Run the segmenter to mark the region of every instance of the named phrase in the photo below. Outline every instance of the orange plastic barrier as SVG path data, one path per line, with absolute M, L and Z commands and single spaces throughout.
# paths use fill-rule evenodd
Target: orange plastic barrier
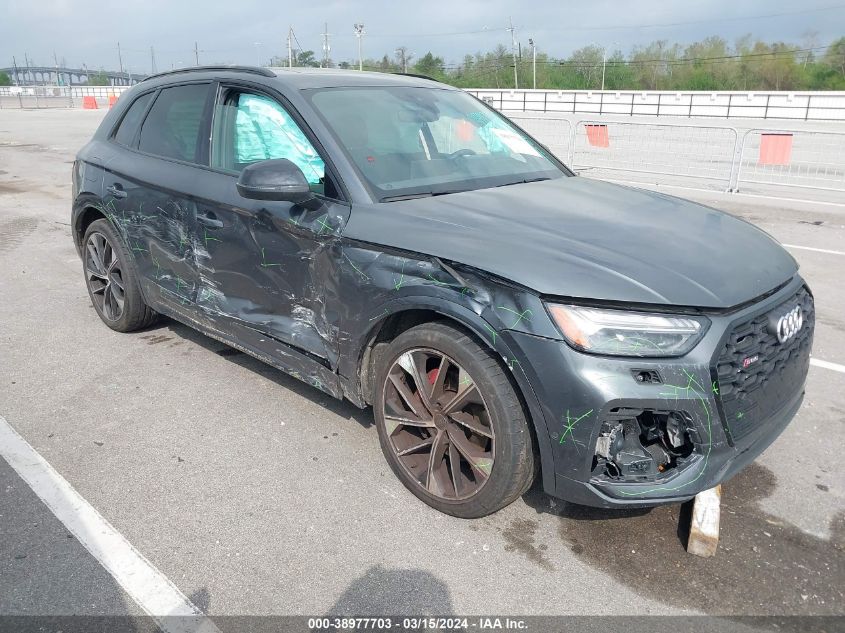
M 588 141 L 591 146 L 605 148 L 609 147 L 609 137 L 607 125 L 585 125 Z
M 112 108 L 115 104 L 117 102 L 118 98 L 115 94 L 110 94 L 108 100 L 109 108 Z
M 760 145 L 759 164 L 764 165 L 789 165 L 791 160 L 791 155 L 793 140 L 793 135 L 790 133 L 762 133 Z
M 95 97 L 91 96 L 83 96 L 83 109 L 98 109 L 98 105 Z

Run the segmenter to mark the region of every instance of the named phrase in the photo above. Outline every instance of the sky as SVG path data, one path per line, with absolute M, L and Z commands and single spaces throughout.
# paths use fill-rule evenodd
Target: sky
M 499 0 L 430 0 L 404 3 L 399 0 L 276 2 L 253 0 L 201 0 L 193 2 L 174 0 L 33 0 L 0 0 L 0 66 L 23 65 L 25 55 L 33 65 L 54 65 L 54 55 L 69 66 L 118 70 L 118 41 L 124 67 L 135 73 L 150 73 L 152 46 L 158 71 L 201 63 L 268 64 L 271 55 L 286 56 L 287 28 L 292 27 L 301 48 L 314 50 L 319 59 L 322 55 L 322 33 L 327 22 L 333 61 L 358 59 L 353 24 L 364 23 L 363 57 L 379 58 L 405 45 L 417 59 L 430 50 L 450 63 L 459 63 L 465 54 L 490 50 L 500 43 L 510 46 L 509 22 L 512 18 L 518 40 L 526 51 L 531 37 L 539 50 L 560 58 L 583 46 L 592 44 L 626 52 L 657 39 L 686 43 L 716 34 L 732 42 L 747 32 L 766 41 L 784 41 L 804 45 L 807 32 L 815 32 L 818 47 L 845 35 L 845 0 L 711 0 L 534 0 L 530 3 Z

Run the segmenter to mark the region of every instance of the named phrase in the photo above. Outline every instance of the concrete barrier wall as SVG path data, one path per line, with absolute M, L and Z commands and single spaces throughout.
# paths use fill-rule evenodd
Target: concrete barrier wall
M 829 120 L 845 121 L 845 92 L 684 92 L 650 91 L 585 91 L 468 89 L 469 92 L 503 112 L 524 112 L 586 114 L 595 115 L 609 114 L 634 116 L 775 119 L 810 120 L 818 121 Z

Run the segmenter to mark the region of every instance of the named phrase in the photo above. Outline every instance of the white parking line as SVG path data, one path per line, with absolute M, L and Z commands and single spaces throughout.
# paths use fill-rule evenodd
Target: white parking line
M 0 415 L 0 454 L 62 523 L 114 578 L 127 593 L 146 613 L 155 618 L 162 629 L 168 633 L 220 633 L 216 626 L 165 576 L 140 553 L 41 456 L 4 418 Z
M 822 360 L 811 358 L 809 363 L 812 365 L 842 373 L 845 373 L 845 365 L 842 365 Z
M 799 249 L 830 254 L 839 255 L 845 255 L 845 252 L 833 250 L 811 247 L 795 245 L 787 244 L 782 244 L 783 247 L 790 248 Z

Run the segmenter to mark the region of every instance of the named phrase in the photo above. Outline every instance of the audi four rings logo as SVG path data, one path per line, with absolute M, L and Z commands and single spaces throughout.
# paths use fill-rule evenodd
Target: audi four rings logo
M 776 327 L 776 335 L 781 345 L 796 335 L 803 325 L 803 318 L 800 306 L 796 306 L 778 319 Z

